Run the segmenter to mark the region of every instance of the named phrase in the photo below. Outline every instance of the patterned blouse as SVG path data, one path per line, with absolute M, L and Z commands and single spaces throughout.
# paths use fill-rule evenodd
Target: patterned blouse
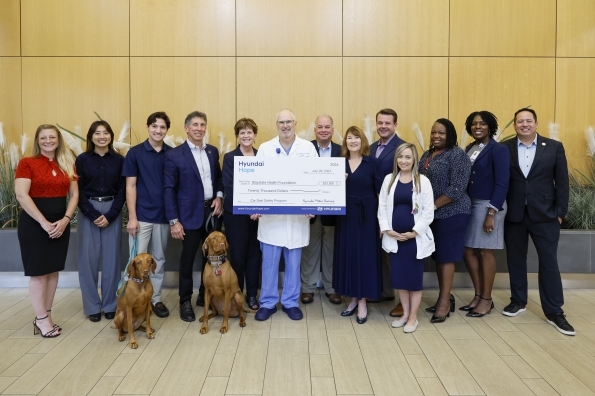
M 15 178 L 31 179 L 31 184 L 29 192 L 29 196 L 33 198 L 45 198 L 66 197 L 68 193 L 71 181 L 67 175 L 63 173 L 56 162 L 40 154 L 38 157 L 28 157 L 21 159 L 17 166 L 15 174 Z
M 419 163 L 419 172 L 427 177 L 431 182 L 435 200 L 444 194 L 453 201 L 439 208 L 434 212 L 434 218 L 439 219 L 444 219 L 459 214 L 471 214 L 471 200 L 467 193 L 467 187 L 470 176 L 472 164 L 463 149 L 456 146 L 445 150 L 431 159 L 431 153 L 433 149 L 426 151 L 422 156 Z

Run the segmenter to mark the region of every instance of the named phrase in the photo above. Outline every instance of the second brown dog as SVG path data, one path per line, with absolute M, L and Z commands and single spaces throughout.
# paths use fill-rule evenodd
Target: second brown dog
M 240 289 L 237 276 L 231 265 L 227 256 L 228 243 L 224 234 L 214 230 L 206 239 L 203 245 L 203 254 L 207 256 L 208 262 L 202 275 L 205 288 L 205 293 L 204 297 L 205 305 L 203 317 L 199 320 L 203 323 L 199 333 L 203 334 L 208 333 L 208 319 L 212 318 L 221 312 L 223 315 L 223 321 L 220 332 L 225 334 L 228 330 L 228 320 L 229 316 L 240 316 L 240 327 L 246 326 L 246 316 L 244 308 L 244 297 Z M 211 310 L 211 314 L 207 314 L 209 306 Z

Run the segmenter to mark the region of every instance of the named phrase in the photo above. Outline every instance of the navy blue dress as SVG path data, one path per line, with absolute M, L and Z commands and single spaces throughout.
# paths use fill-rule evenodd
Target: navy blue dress
M 346 158 L 346 172 L 348 176 L 346 180 L 346 215 L 337 217 L 335 232 L 335 239 L 333 263 L 333 278 L 332 285 L 336 293 L 359 299 L 366 298 L 379 299 L 382 290 L 379 228 L 377 219 L 378 195 L 384 178 L 378 165 L 376 158 L 367 156 L 363 158 L 361 163 L 356 170 L 352 173 Z
M 389 254 L 390 260 L 391 278 L 393 288 L 402 290 L 415 291 L 419 291 L 423 290 L 423 259 L 416 259 L 417 249 L 416 240 L 413 238 L 403 242 L 398 241 L 398 252 Z M 414 217 L 412 213 L 412 195 L 413 181 L 406 183 L 402 183 L 398 181 L 394 193 L 394 205 L 392 217 L 392 229 L 398 233 L 411 232 L 414 225 Z

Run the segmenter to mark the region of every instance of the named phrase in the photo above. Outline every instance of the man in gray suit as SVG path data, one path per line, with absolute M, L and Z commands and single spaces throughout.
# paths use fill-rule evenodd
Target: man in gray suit
M 334 243 L 335 216 L 325 215 L 316 217 L 310 220 L 310 238 L 309 245 L 302 248 L 301 265 L 301 303 L 308 304 L 313 302 L 314 295 L 320 272 L 322 268 L 322 281 L 326 296 L 332 304 L 341 304 L 341 296 L 335 292 L 332 286 L 332 278 Z M 331 141 L 334 133 L 333 118 L 328 115 L 321 115 L 316 118 L 314 131 L 316 139 L 311 141 L 320 157 L 341 157 L 341 146 Z

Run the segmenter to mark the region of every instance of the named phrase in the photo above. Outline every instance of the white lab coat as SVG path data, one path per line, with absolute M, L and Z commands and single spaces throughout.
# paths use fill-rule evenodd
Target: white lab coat
M 421 194 L 413 189 L 412 194 L 412 205 L 414 209 L 414 223 L 413 230 L 416 231 L 417 259 L 422 259 L 431 255 L 435 248 L 433 234 L 429 226 L 432 222 L 434 217 L 434 200 L 432 187 L 428 178 L 420 174 Z M 385 251 L 391 253 L 396 253 L 398 250 L 398 241 L 394 238 L 387 235 L 386 231 L 392 230 L 392 221 L 394 202 L 394 194 L 397 183 L 400 177 L 399 172 L 389 192 L 388 187 L 392 174 L 387 175 L 383 182 L 379 197 L 378 217 L 380 229 L 383 233 L 382 240 L 382 246 Z
M 290 248 L 288 249 L 300 248 L 309 244 L 310 234 L 310 228 L 309 219 L 303 215 L 264 215 L 259 219 L 258 234 L 258 240 L 271 245 Z M 257 157 L 319 157 L 313 144 L 309 141 L 296 137 L 288 155 L 279 142 L 278 136 L 271 140 L 263 143 L 258 147 Z

